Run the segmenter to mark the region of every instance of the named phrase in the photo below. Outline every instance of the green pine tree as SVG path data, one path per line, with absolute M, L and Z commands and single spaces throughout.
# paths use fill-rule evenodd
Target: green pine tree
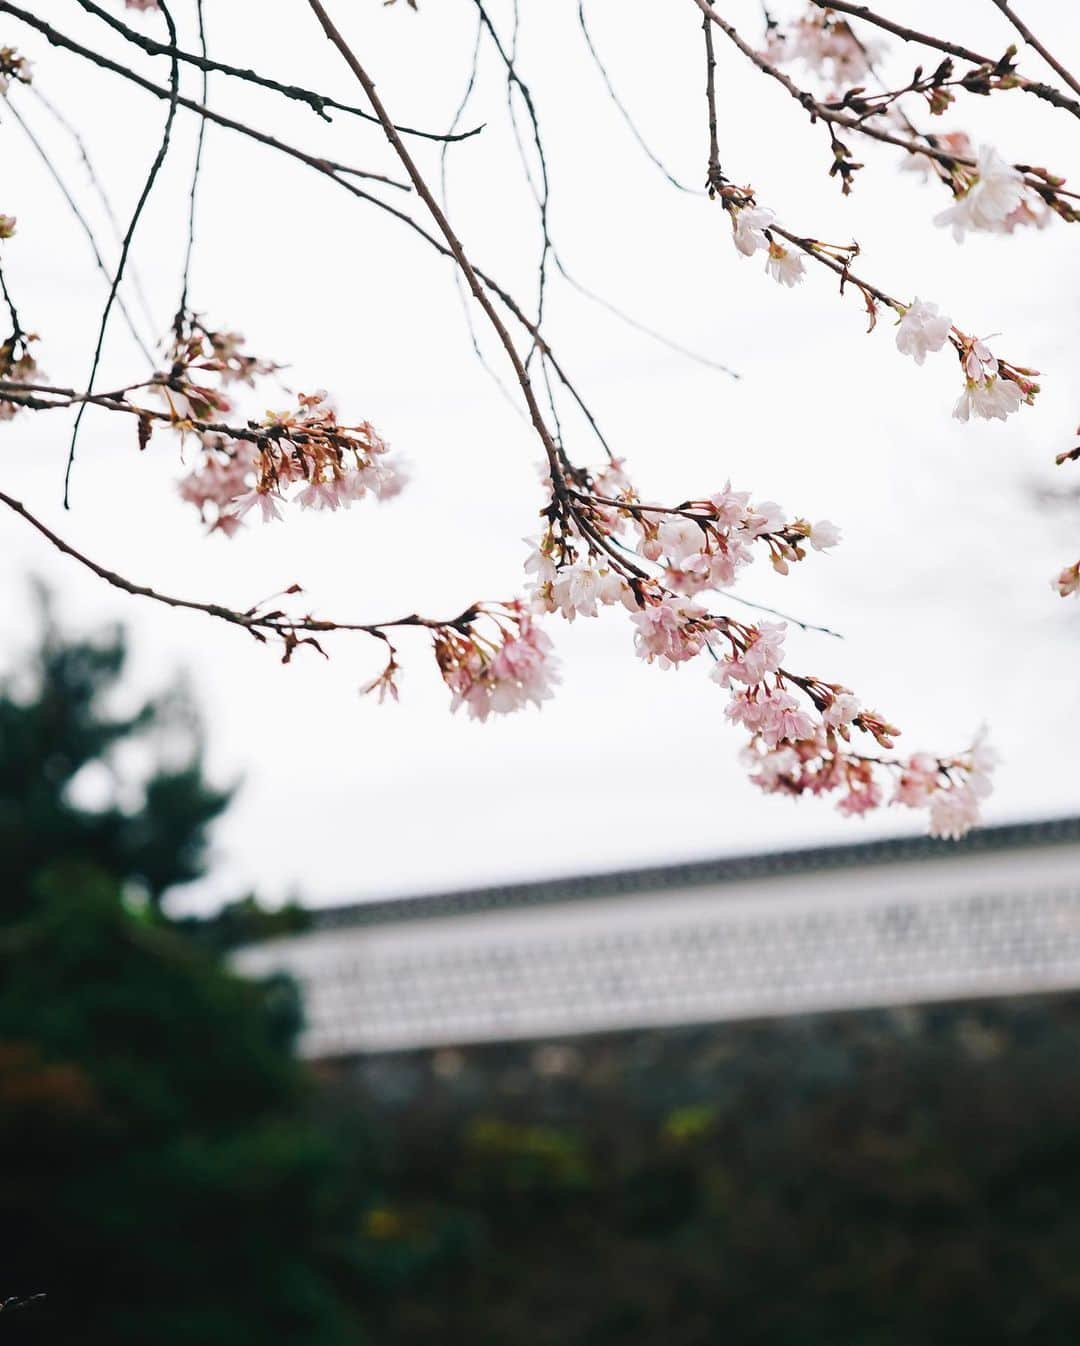
M 299 1022 L 295 995 L 287 984 L 256 985 L 233 977 L 219 959 L 221 946 L 257 931 L 263 916 L 249 899 L 194 940 L 190 923 L 171 922 L 160 908 L 167 890 L 202 874 L 206 828 L 229 800 L 204 779 L 197 734 L 177 716 L 177 702 L 158 697 L 127 716 L 109 709 L 123 671 L 125 644 L 119 631 L 95 640 L 64 640 L 50 618 L 34 658 L 0 692 L 0 849 L 6 870 L 0 924 L 0 1302 L 11 1296 L 45 1295 L 23 1309 L 0 1310 L 0 1341 L 98 1346 L 332 1346 L 361 1340 L 340 1288 L 354 1216 L 341 1182 L 338 1152 L 312 1119 L 312 1082 L 288 1042 Z M 120 760 L 133 743 L 146 748 L 163 728 L 188 735 L 182 766 L 153 768 L 142 789 L 98 810 L 79 807 L 69 787 L 82 769 Z M 141 907 L 130 900 L 136 887 L 151 899 Z
M 27 911 L 36 878 L 59 858 L 82 862 L 114 878 L 124 889 L 141 891 L 156 908 L 170 888 L 202 877 L 208 827 L 228 805 L 233 791 L 214 788 L 205 778 L 200 729 L 188 699 L 178 691 L 155 697 L 125 715 L 111 709 L 125 672 L 126 646 L 121 630 L 113 629 L 95 638 L 68 640 L 59 633 L 47 596 L 41 595 L 42 630 L 39 643 L 21 667 L 0 683 L 0 847 L 5 875 L 3 906 L 9 918 Z M 72 783 L 94 770 L 105 780 L 120 748 L 148 750 L 168 739 L 172 760 L 158 760 L 143 783 L 137 803 L 112 801 L 99 808 L 80 807 Z

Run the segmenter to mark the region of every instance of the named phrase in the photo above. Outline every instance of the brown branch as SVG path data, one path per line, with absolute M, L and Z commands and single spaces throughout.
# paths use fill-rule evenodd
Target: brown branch
M 713 41 L 711 20 L 705 15 L 703 21 L 706 55 L 706 95 L 708 112 L 709 152 L 707 175 L 707 183 L 710 194 L 720 187 L 723 181 L 719 155 L 715 82 L 715 72 L 716 64 Z
M 133 596 L 143 597 L 173 608 L 199 612 L 243 629 L 260 641 L 272 637 L 286 640 L 297 633 L 325 633 L 340 631 L 366 634 L 379 639 L 386 639 L 381 633 L 392 628 L 419 627 L 435 630 L 450 628 L 460 629 L 476 616 L 476 608 L 469 607 L 455 617 L 444 620 L 429 619 L 416 614 L 377 623 L 350 623 L 305 617 L 293 619 L 280 612 L 260 613 L 258 609 L 240 611 L 216 604 L 169 595 L 132 581 L 102 565 L 78 550 L 54 532 L 19 501 L 0 490 L 0 502 L 22 518 L 57 549 L 113 587 Z
M 1007 0 L 991 0 L 995 5 L 1012 24 L 1025 40 L 1065 82 L 1075 92 L 1080 94 L 1080 83 L 1069 71 L 1035 36 L 1027 26 L 1012 9 Z
M 877 14 L 863 4 L 853 3 L 848 0 L 811 0 L 817 7 L 847 14 L 865 21 L 908 42 L 914 42 L 976 64 L 997 64 L 994 60 L 960 44 L 926 34 Z
M 376 202 L 386 209 L 393 208 L 336 177 L 346 172 L 354 177 L 380 179 L 380 175 L 370 173 L 315 156 L 284 143 L 272 136 L 222 114 L 182 95 L 175 100 L 179 106 L 228 129 L 235 131 L 307 164 L 335 178 L 355 194 Z M 103 69 L 120 76 L 162 99 L 170 99 L 170 91 L 103 55 L 74 41 L 33 14 L 6 0 L 0 0 L 0 13 L 8 13 L 43 34 L 50 44 L 71 51 Z M 162 53 L 170 53 L 173 49 L 162 44 Z M 394 183 L 400 189 L 409 190 L 405 184 Z
M 543 444 L 553 473 L 559 470 L 557 451 L 540 411 L 528 374 L 510 335 L 487 295 L 486 291 L 445 215 L 398 134 L 378 95 L 374 84 L 331 20 L 319 0 L 308 0 L 327 38 L 337 49 L 363 88 L 382 125 L 387 138 L 444 238 L 474 297 L 487 316 L 510 360 L 525 398 L 533 424 Z
M 248 68 L 237 67 L 199 55 L 182 51 L 159 42 L 129 27 L 90 0 L 77 0 L 83 9 L 101 19 L 130 42 L 140 47 L 149 54 L 175 56 L 180 62 L 201 69 L 204 73 L 217 72 L 271 90 L 293 100 L 305 103 L 326 120 L 325 108 L 330 108 L 353 115 L 378 125 L 378 118 L 362 109 L 341 103 L 330 97 L 302 87 L 283 83 L 261 75 Z M 395 128 L 402 133 L 440 142 L 456 142 L 475 136 L 483 129 L 482 125 L 461 133 L 439 134 L 399 125 Z
M 382 124 L 384 132 L 417 192 L 434 220 L 454 257 L 470 290 L 491 324 L 510 361 L 524 397 L 531 421 L 544 448 L 550 471 L 553 491 L 561 508 L 574 519 L 578 527 L 589 536 L 625 570 L 644 576 L 637 566 L 626 561 L 577 509 L 568 494 L 559 450 L 544 419 L 526 367 L 505 326 L 449 222 L 396 130 L 376 90 L 374 83 L 330 18 L 320 0 L 307 0 L 328 39 L 337 49 L 359 82 Z
M 905 305 L 873 284 L 854 275 L 846 263 L 842 263 L 827 254 L 815 240 L 796 235 L 774 223 L 768 227 L 768 232 L 780 235 L 814 260 L 827 267 L 841 277 L 841 289 L 848 281 L 866 294 L 900 312 L 904 311 Z
M 779 83 L 810 115 L 811 120 L 819 119 L 830 125 L 836 125 L 905 150 L 910 154 L 920 154 L 937 160 L 948 166 L 959 164 L 969 167 L 975 167 L 974 159 L 945 152 L 925 143 L 895 135 L 866 123 L 857 116 L 842 112 L 816 99 L 752 47 L 735 28 L 719 15 L 708 0 L 692 0 L 696 5 L 758 69 Z M 1031 172 L 1031 165 L 1015 164 L 1016 169 L 1024 174 L 1026 184 L 1036 190 L 1046 189 L 1046 179 Z
M 811 0 L 818 8 L 829 9 L 850 15 L 902 39 L 969 61 L 979 66 L 997 66 L 1000 59 L 981 54 L 959 44 L 921 32 L 877 14 L 864 4 L 852 3 L 846 0 Z M 1080 103 L 1054 87 L 1043 82 L 1031 80 L 1014 73 L 1013 77 L 1021 89 L 1080 118 Z
M 409 229 L 446 258 L 453 260 L 452 250 L 405 212 L 340 176 L 350 170 L 331 161 L 320 158 L 182 96 L 178 100 L 179 106 L 294 159 L 326 177 L 353 196 L 385 212 Z M 32 14 L 5 0 L 0 0 L 0 13 L 9 13 L 43 34 L 51 44 L 74 53 L 106 70 L 123 78 L 161 99 L 169 99 L 170 91 L 71 39 Z M 555 357 L 548 342 L 542 338 L 539 326 L 531 320 L 509 292 L 488 274 L 474 264 L 473 269 L 482 282 L 503 304 L 529 335 L 543 346 L 559 379 L 595 428 L 595 421 L 582 398 Z M 667 339 L 638 324 L 661 342 Z M 704 359 L 692 352 L 676 347 L 695 359 Z

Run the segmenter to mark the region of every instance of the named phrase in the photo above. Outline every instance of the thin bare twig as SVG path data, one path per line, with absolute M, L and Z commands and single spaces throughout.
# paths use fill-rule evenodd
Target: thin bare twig
M 63 196 L 89 243 L 98 269 L 111 287 L 114 279 L 104 260 L 92 228 L 46 151 L 30 127 L 9 98 L 7 104 L 8 111 L 25 135 Z M 154 356 L 138 329 L 122 295 L 118 294 L 116 303 L 134 340 L 150 366 L 154 364 Z
M 447 259 L 454 260 L 454 254 L 448 246 L 405 212 L 340 175 L 345 169 L 331 161 L 320 158 L 252 127 L 181 96 L 178 100 L 179 106 L 300 162 L 329 179 L 351 195 L 390 215 Z M 51 44 L 80 56 L 104 69 L 129 81 L 160 99 L 169 99 L 170 91 L 68 37 L 33 14 L 5 0 L 0 0 L 0 13 L 9 13 L 44 35 Z M 474 271 L 483 283 L 500 301 L 529 335 L 542 343 L 560 380 L 588 416 L 584 401 L 557 360 L 548 342 L 542 337 L 538 325 L 529 318 L 511 294 L 488 273 L 474 265 Z
M 558 506 L 601 551 L 612 557 L 623 572 L 642 580 L 648 574 L 621 556 L 570 498 L 564 477 L 562 456 L 543 417 L 525 364 L 449 222 L 396 130 L 377 93 L 374 83 L 330 18 L 320 0 L 307 0 L 328 39 L 337 49 L 360 83 L 382 124 L 386 136 L 452 252 L 474 297 L 486 315 L 509 358 L 526 403 L 532 423 L 543 446 L 550 470 L 552 489 Z
M 342 181 L 338 175 L 343 174 L 384 182 L 401 190 L 408 190 L 407 185 L 377 174 L 354 168 L 303 151 L 249 125 L 238 121 L 181 95 L 176 99 L 178 106 L 303 162 L 333 177 L 353 192 L 392 211 L 392 207 Z M 94 64 L 133 83 L 163 100 L 171 100 L 171 91 L 142 76 L 104 55 L 75 41 L 29 11 L 6 0 L 0 0 L 0 13 L 7 13 L 41 33 L 51 45 L 73 52 Z M 168 54 L 171 49 L 162 45 L 162 54 Z
M 329 108 L 355 116 L 377 125 L 379 119 L 365 110 L 341 103 L 329 96 L 298 86 L 286 84 L 260 75 L 253 70 L 234 66 L 208 58 L 205 53 L 201 56 L 171 48 L 129 27 L 91 0 L 77 0 L 83 9 L 101 19 L 130 42 L 152 55 L 174 56 L 182 63 L 200 68 L 205 72 L 217 72 L 271 90 L 291 99 L 305 103 L 325 120 L 330 121 L 325 110 Z M 461 141 L 479 134 L 483 128 L 482 124 L 467 131 L 446 135 L 400 125 L 395 128 L 401 133 L 435 141 L 452 142 Z
M 175 56 L 170 59 L 170 101 L 161 142 L 146 179 L 124 238 L 116 271 L 102 316 L 86 391 L 91 392 L 102 354 L 110 313 L 117 294 L 133 239 L 142 213 L 169 148 L 172 128 L 177 108 L 179 92 L 179 64 Z M 63 501 L 65 509 L 69 508 L 69 488 L 79 430 L 85 410 L 85 404 L 81 404 L 77 412 L 70 442 L 64 481 Z M 176 28 L 165 0 L 158 0 L 159 7 L 168 28 L 172 45 L 176 45 Z
M 187 314 L 190 273 L 194 248 L 195 230 L 196 199 L 203 153 L 207 119 L 200 119 L 189 198 L 188 225 L 180 298 L 174 322 L 174 332 L 178 341 L 183 333 L 184 320 Z M 196 0 L 196 7 L 201 54 L 203 58 L 207 58 L 207 48 L 203 0 Z M 208 100 L 208 87 L 209 73 L 204 67 L 201 72 L 201 102 L 204 106 Z
M 675 177 L 649 146 L 630 113 L 616 92 L 605 65 L 596 48 L 586 21 L 584 4 L 586 0 L 579 0 L 578 9 L 579 23 L 589 52 L 600 74 L 611 100 L 622 117 L 636 142 L 644 153 L 670 184 L 680 191 L 692 195 L 702 195 L 700 189 L 688 186 Z
M 117 243 L 121 243 L 123 231 L 108 194 L 96 170 L 87 146 L 79 131 L 63 113 L 41 90 L 37 81 L 25 87 L 72 140 L 86 170 L 90 184 L 99 199 L 111 226 Z M 142 284 L 140 274 L 133 261 L 129 259 L 128 274 L 143 314 L 152 332 L 158 329 Z

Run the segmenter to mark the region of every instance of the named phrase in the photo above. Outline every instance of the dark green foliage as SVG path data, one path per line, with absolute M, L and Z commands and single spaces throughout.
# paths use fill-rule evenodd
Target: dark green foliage
M 158 700 L 127 716 L 114 713 L 106 704 L 123 667 L 123 640 L 65 643 L 51 627 L 21 690 L 0 695 L 0 844 L 6 865 L 0 931 L 0 1298 L 44 1292 L 47 1298 L 21 1310 L 0 1310 L 0 1341 L 95 1346 L 342 1346 L 359 1338 L 337 1283 L 345 1276 L 356 1216 L 341 1182 L 342 1164 L 333 1146 L 312 1122 L 312 1082 L 290 1051 L 301 1018 L 295 989 L 285 978 L 258 985 L 231 977 L 220 962 L 220 949 L 255 931 L 296 926 L 297 913 L 263 914 L 251 898 L 234 905 L 195 937 L 192 923 L 171 923 L 158 904 L 167 889 L 201 874 L 205 826 L 228 800 L 204 782 L 190 731 L 186 765 L 155 772 L 133 805 L 92 811 L 76 808 L 65 788 L 81 767 L 168 729 L 185 737 L 172 707 Z M 131 902 L 132 891 L 150 894 L 149 906 Z
M 90 871 L 56 870 L 35 893 L 32 919 L 4 930 L 0 960 L 0 1150 L 6 1158 L 0 1190 L 0 1226 L 6 1233 L 2 1271 L 6 1288 L 47 1292 L 45 1306 L 24 1313 L 13 1329 L 36 1340 L 114 1343 L 213 1343 L 236 1346 L 263 1339 L 314 1346 L 346 1340 L 346 1326 L 333 1283 L 341 1225 L 333 1150 L 305 1120 L 306 1092 L 300 1069 L 275 1039 L 262 988 L 230 978 L 204 953 L 165 929 L 134 920 L 125 911 L 113 884 Z
M 25 911 L 35 877 L 61 857 L 67 863 L 82 862 L 114 877 L 121 886 L 143 892 L 156 906 L 169 888 L 202 876 L 207 827 L 229 803 L 230 793 L 210 786 L 203 774 L 198 726 L 184 698 L 176 694 L 153 699 L 126 715 L 112 709 L 125 664 L 125 644 L 118 629 L 98 639 L 66 640 L 59 635 L 44 598 L 42 639 L 25 666 L 0 687 L 0 853 L 4 864 L 3 917 L 10 920 Z M 109 802 L 99 809 L 80 808 L 70 789 L 77 775 L 95 770 L 104 778 L 118 749 L 142 748 L 152 754 L 155 740 L 179 740 L 179 763 L 153 761 L 134 805 Z
M 364 1236 L 385 1260 L 427 1247 L 408 1295 L 383 1293 L 371 1302 L 381 1342 L 411 1346 L 437 1339 L 452 1346 L 778 1346 L 995 1346 L 996 1342 L 1073 1346 L 1080 1337 L 1080 996 L 893 1012 L 875 1012 L 584 1040 L 556 1047 L 508 1046 L 360 1061 L 337 1083 L 342 1110 L 377 1107 L 398 1139 L 384 1171 L 385 1209 Z M 467 1226 L 469 1241 L 449 1237 Z
M 213 916 L 179 918 L 173 921 L 173 927 L 210 949 L 223 953 L 241 945 L 298 933 L 308 928 L 311 923 L 310 913 L 294 902 L 275 909 L 264 908 L 253 895 L 223 905 Z

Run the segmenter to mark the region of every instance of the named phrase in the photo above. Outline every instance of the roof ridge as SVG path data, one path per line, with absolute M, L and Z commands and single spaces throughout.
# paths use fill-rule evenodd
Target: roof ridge
M 767 852 L 753 852 L 655 865 L 388 898 L 312 910 L 313 929 L 321 930 L 543 905 L 548 903 L 622 896 L 641 891 L 720 883 L 787 873 L 813 873 L 855 866 L 964 856 L 1034 845 L 1054 845 L 1080 841 L 1080 815 L 984 827 L 957 841 L 912 835 Z

